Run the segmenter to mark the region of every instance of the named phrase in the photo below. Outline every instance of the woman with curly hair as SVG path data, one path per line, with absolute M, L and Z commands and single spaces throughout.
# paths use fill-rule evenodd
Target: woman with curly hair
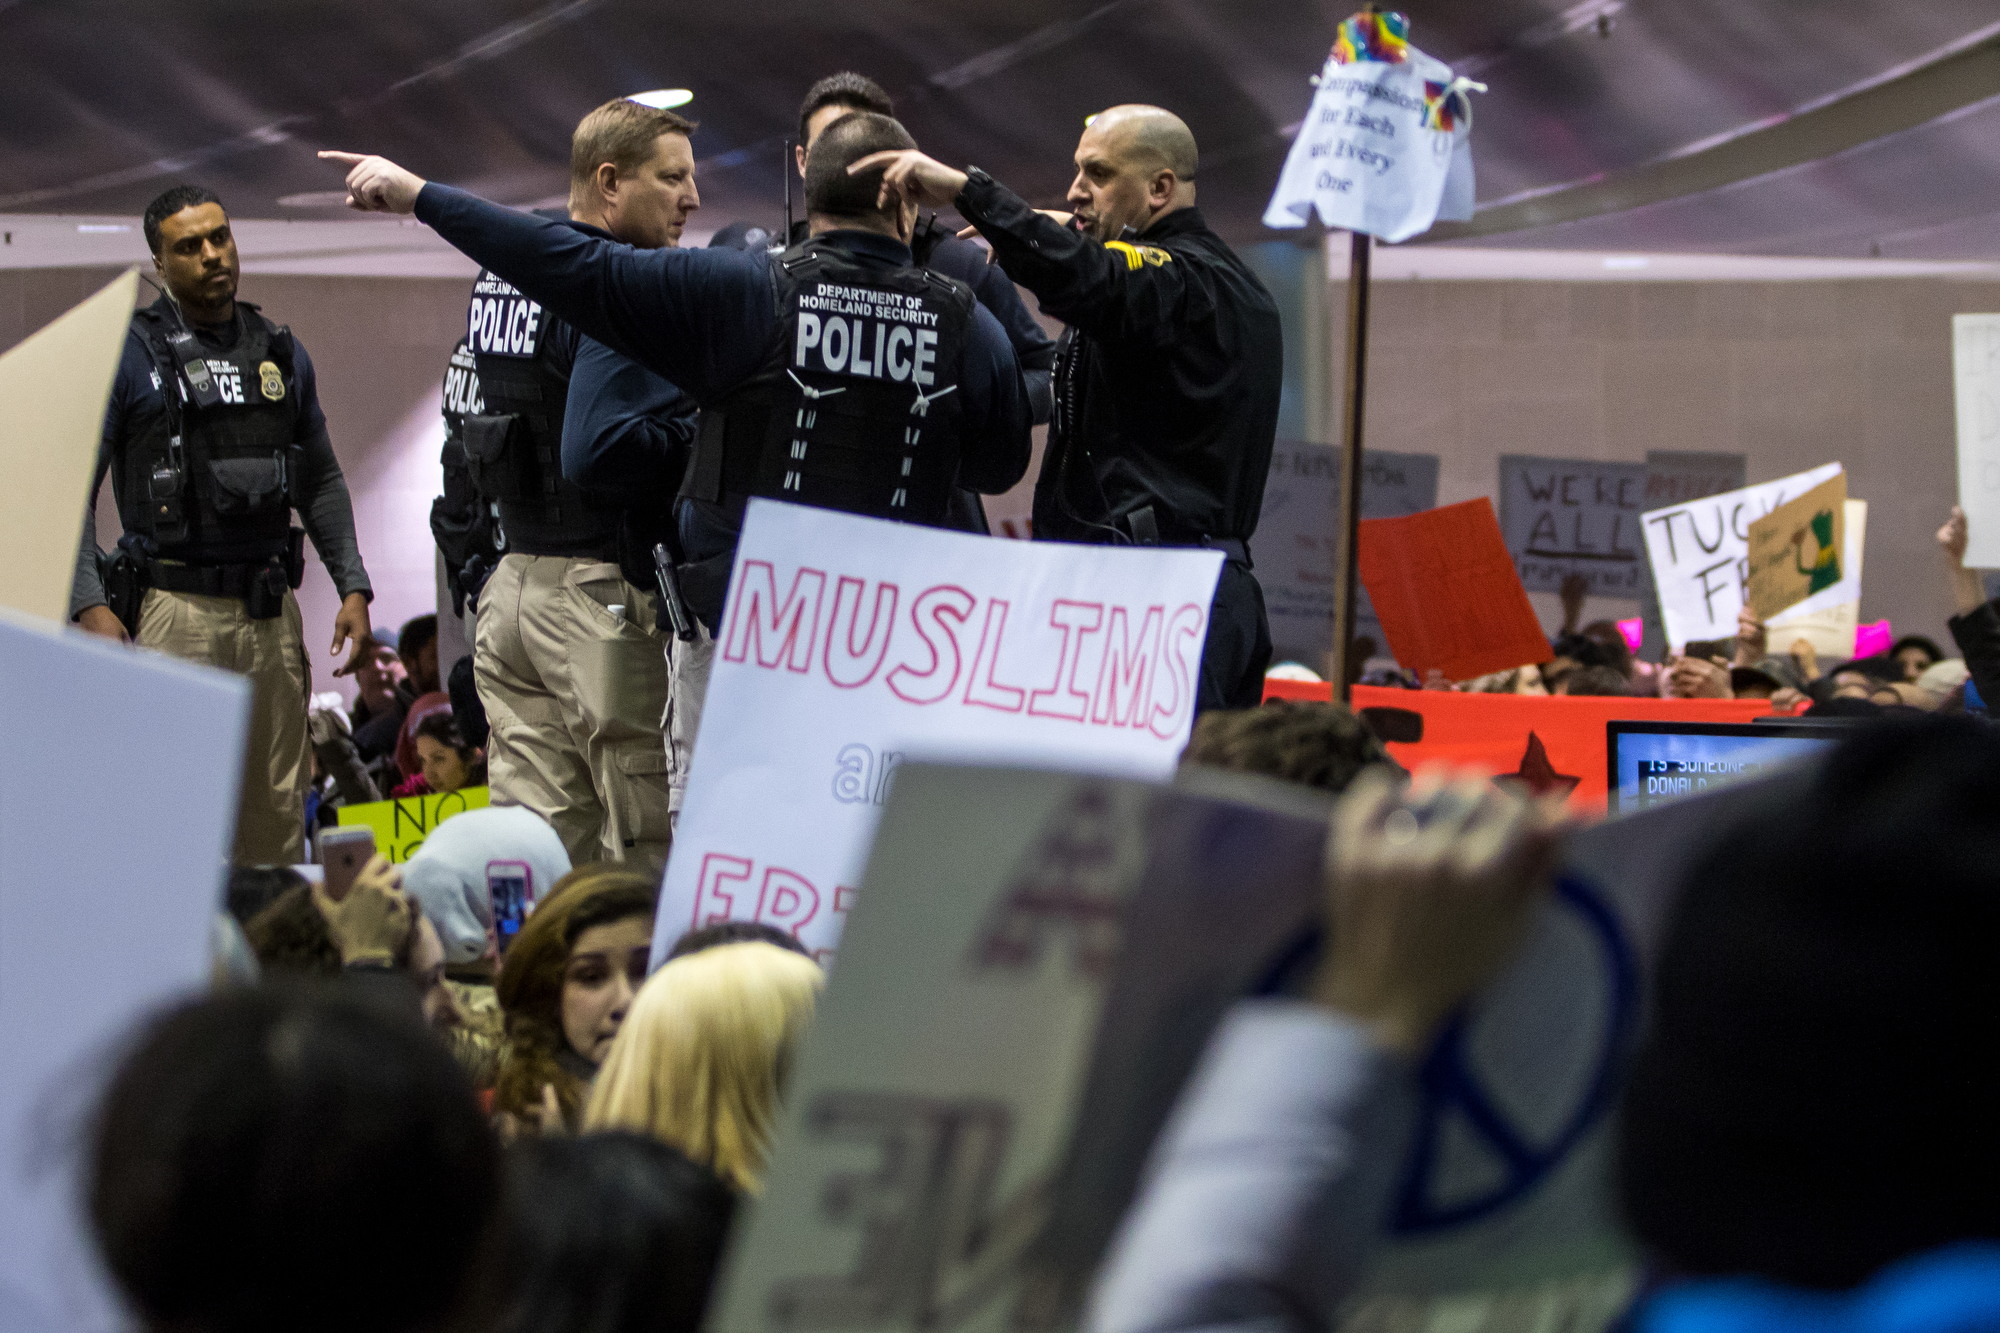
M 651 1135 L 714 1171 L 737 1190 L 752 1194 L 758 1192 L 777 1120 L 779 1093 L 793 1050 L 813 1017 L 824 974 L 816 961 L 765 941 L 720 945 L 670 961 L 646 980 L 591 1092 L 583 1123 L 586 1131 L 630 1130 Z
M 600 863 L 571 871 L 534 907 L 503 958 L 495 989 L 505 1022 L 506 1044 L 495 1086 L 494 1107 L 504 1131 L 534 1125 L 548 1130 L 575 1129 L 589 1088 L 646 975 L 658 889 L 651 879 Z

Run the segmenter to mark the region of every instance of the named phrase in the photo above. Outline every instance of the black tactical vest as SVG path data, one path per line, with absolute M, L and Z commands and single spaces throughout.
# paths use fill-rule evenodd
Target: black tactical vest
M 124 529 L 151 538 L 161 557 L 199 564 L 260 563 L 285 553 L 292 511 L 302 486 L 303 450 L 296 442 L 303 409 L 294 372 L 294 344 L 288 329 L 270 324 L 251 304 L 237 302 L 238 337 L 232 350 L 210 354 L 164 300 L 134 315 L 129 332 L 145 349 L 161 394 L 157 404 L 134 412 L 123 443 L 118 497 Z
M 738 510 L 748 496 L 761 496 L 870 516 L 934 524 L 944 521 L 960 450 L 959 356 L 974 310 L 974 296 L 964 285 L 927 270 L 866 268 L 833 245 L 813 239 L 775 259 L 771 268 L 780 329 L 759 369 L 718 404 L 704 404 L 701 432 L 682 495 Z
M 593 507 L 561 473 L 560 446 L 570 369 L 557 358 L 553 318 L 502 278 L 482 270 L 476 281 L 469 308 L 467 342 L 474 356 L 483 411 L 464 417 L 463 439 L 468 469 L 482 497 L 497 504 L 505 550 L 540 555 L 612 557 L 615 553 L 615 517 Z
M 483 498 L 472 483 L 463 441 L 465 419 L 485 412 L 476 362 L 465 337 L 460 339 L 451 353 L 442 387 L 442 413 L 447 431 L 440 458 L 444 493 L 433 500 L 430 516 L 431 530 L 444 560 L 447 582 L 456 614 L 464 615 L 468 601 L 476 608 L 476 597 L 503 554 L 494 503 Z

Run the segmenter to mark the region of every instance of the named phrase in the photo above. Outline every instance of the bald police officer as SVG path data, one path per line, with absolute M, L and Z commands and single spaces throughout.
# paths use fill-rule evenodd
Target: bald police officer
M 1042 215 L 984 172 L 955 170 L 912 150 L 856 162 L 854 170 L 884 169 L 884 194 L 917 206 L 954 206 L 987 240 L 1008 276 L 1038 296 L 1042 310 L 1069 325 L 1057 348 L 1055 415 L 1036 488 L 1033 535 L 1039 540 L 1207 547 L 1226 554 L 1204 650 L 1198 708 L 1257 705 L 1271 652 L 1269 625 L 1247 545 L 1257 522 L 1275 436 L 1283 348 L 1276 306 L 1266 289 L 1207 225 L 1195 205 L 1196 144 L 1182 120 L 1157 106 L 1117 106 L 1088 122 L 1075 154 L 1077 173 L 1067 196 L 1074 213 Z
M 294 336 L 236 297 L 240 265 L 228 218 L 217 196 L 199 186 L 174 186 L 145 210 L 142 227 L 166 292 L 134 315 L 113 387 L 88 504 L 71 601 L 71 617 L 89 631 L 249 676 L 254 694 L 233 853 L 237 864 L 287 864 L 305 860 L 304 802 L 310 775 L 306 704 L 309 676 L 301 616 L 293 593 L 304 573 L 302 537 L 309 534 L 341 597 L 330 654 L 352 643 L 347 671 L 369 635 L 370 585 L 356 543 L 351 503 L 317 398 L 313 364 Z M 94 501 L 109 470 L 124 532 L 114 558 L 105 563 L 96 541 Z M 290 523 L 295 508 L 305 523 L 303 533 Z

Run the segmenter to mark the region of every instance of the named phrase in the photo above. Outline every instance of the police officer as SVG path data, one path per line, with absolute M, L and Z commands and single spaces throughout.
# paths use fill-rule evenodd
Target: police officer
M 616 860 L 651 878 L 662 873 L 671 834 L 667 757 L 661 731 L 669 680 L 651 585 L 650 539 L 666 534 L 671 491 L 587 492 L 562 474 L 563 424 L 583 335 L 488 269 L 475 282 L 467 324 L 484 408 L 464 420 L 464 448 L 472 482 L 497 511 L 498 564 L 477 595 L 472 668 L 489 723 L 488 778 L 496 801 L 528 807 L 551 822 L 575 864 Z M 573 134 L 568 234 L 644 248 L 672 246 L 698 203 L 688 136 L 694 125 L 672 112 L 619 98 L 587 114 Z M 666 409 L 665 428 L 692 439 L 694 406 L 683 399 Z
M 1068 327 L 1059 345 L 1055 385 L 1056 412 L 1037 484 L 1033 517 L 1036 539 L 1214 548 L 1227 556 L 1211 611 L 1197 707 L 1254 707 L 1272 650 L 1268 622 L 1247 545 L 1257 522 L 1274 441 L 1281 379 L 1281 336 L 1276 304 L 1258 280 L 1208 226 L 1195 206 L 1196 144 L 1181 119 L 1155 106 L 1117 106 L 1089 121 L 1076 151 L 1077 174 L 1067 196 L 1075 214 L 1043 216 L 977 168 L 960 172 L 913 151 L 858 162 L 856 171 L 884 168 L 885 196 L 934 207 L 951 205 L 992 244 L 997 263 Z
M 935 225 L 934 217 L 925 220 L 912 240 L 915 262 L 966 284 L 1006 331 L 1021 367 L 1033 425 L 1047 424 L 1052 412 L 1052 373 L 1055 362 L 1055 344 L 1032 313 L 1028 311 L 1012 281 L 999 267 L 988 263 L 984 250 Z M 880 85 L 863 75 L 848 71 L 825 77 L 811 86 L 801 104 L 795 158 L 797 173 L 804 178 L 809 148 L 829 124 L 852 111 L 865 111 L 893 117 L 894 102 Z M 975 494 L 969 498 L 970 514 L 977 514 L 977 530 L 987 528 Z M 802 233 L 789 238 L 792 244 L 806 239 Z
M 638 252 L 597 241 L 418 178 L 384 159 L 347 153 L 321 154 L 351 165 L 347 188 L 357 208 L 416 214 L 446 239 L 592 335 L 682 387 L 703 406 L 700 431 L 675 514 L 681 547 L 680 588 L 704 627 L 695 643 L 676 643 L 669 734 L 678 782 L 683 782 L 744 506 L 753 494 L 874 516 L 940 524 L 954 483 L 991 495 L 1009 489 L 1026 471 L 1029 455 L 1027 410 L 1018 365 L 1004 331 L 962 284 L 912 266 L 908 245 L 916 210 L 878 202 L 879 178 L 848 173 L 849 165 L 876 152 L 914 147 L 904 127 L 888 117 L 856 112 L 822 133 L 808 160 L 806 197 L 812 240 L 779 255 L 720 250 Z M 866 288 L 896 295 L 895 304 L 921 318 L 890 326 L 872 315 L 834 312 L 822 287 Z M 814 424 L 803 449 L 793 428 L 811 406 Z M 859 364 L 847 355 L 865 344 L 870 358 Z M 872 350 L 878 333 L 885 351 L 879 366 Z
M 85 518 L 71 602 L 71 618 L 92 632 L 247 675 L 255 692 L 233 851 L 237 864 L 284 864 L 304 861 L 304 803 L 310 775 L 306 709 L 309 672 L 299 608 L 292 592 L 302 580 L 307 533 L 341 596 L 330 653 L 352 643 L 346 674 L 369 635 L 370 584 L 356 542 L 351 503 L 317 398 L 313 364 L 294 336 L 236 297 L 240 265 L 228 218 L 217 196 L 198 186 L 176 186 L 151 201 L 142 224 L 165 293 L 133 317 L 112 391 Z M 124 532 L 108 561 L 97 548 L 94 501 L 109 470 Z M 290 523 L 294 508 L 305 522 L 303 532 Z
M 433 500 L 430 520 L 435 541 L 443 558 L 447 588 L 452 596 L 455 616 L 464 617 L 469 603 L 476 613 L 478 592 L 499 561 L 497 505 L 482 498 L 472 480 L 464 448 L 464 421 L 485 411 L 475 359 L 467 337 L 459 338 L 449 357 L 441 391 L 441 412 L 446 430 L 440 460 L 444 493 Z

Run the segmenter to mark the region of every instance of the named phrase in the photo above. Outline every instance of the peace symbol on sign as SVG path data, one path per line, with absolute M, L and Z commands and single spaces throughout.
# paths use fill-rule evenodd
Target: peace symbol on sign
M 1499 1210 L 1534 1190 L 1609 1110 L 1615 1098 L 1624 1058 L 1637 1025 L 1639 992 L 1637 962 L 1613 911 L 1589 885 L 1566 875 L 1556 885 L 1556 902 L 1579 917 L 1602 952 L 1609 989 L 1607 1021 L 1593 1071 L 1581 1099 L 1555 1136 L 1539 1146 L 1506 1119 L 1470 1069 L 1467 1014 L 1461 1010 L 1447 1026 L 1419 1071 L 1422 1096 L 1415 1136 L 1390 1221 L 1391 1232 L 1404 1235 L 1421 1234 L 1468 1224 Z M 1454 1110 L 1504 1165 L 1504 1178 L 1493 1188 L 1444 1206 L 1432 1203 L 1445 1119 Z

